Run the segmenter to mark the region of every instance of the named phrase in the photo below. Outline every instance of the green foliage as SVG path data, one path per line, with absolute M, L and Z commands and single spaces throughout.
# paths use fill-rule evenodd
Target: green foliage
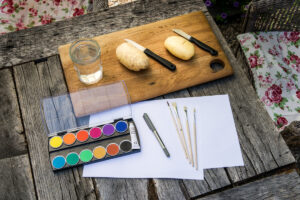
M 4 28 L 10 31 L 15 31 L 17 29 L 11 25 L 10 25 L 7 27 Z
M 279 79 L 283 78 L 282 77 L 282 75 L 278 70 L 275 76 Z
M 292 77 L 295 81 L 298 81 L 298 75 L 297 74 L 293 74 Z
M 66 13 L 70 12 L 69 11 L 68 8 L 63 8 L 62 10 Z
M 33 20 L 32 22 L 27 25 L 27 27 L 33 27 L 35 23 Z
M 288 99 L 284 97 L 284 99 L 283 97 L 280 103 L 279 102 L 279 107 L 282 109 L 284 109 L 285 104 L 288 102 Z

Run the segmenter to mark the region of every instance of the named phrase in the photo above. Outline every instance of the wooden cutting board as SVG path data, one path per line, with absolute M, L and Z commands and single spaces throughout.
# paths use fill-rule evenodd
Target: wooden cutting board
M 86 85 L 80 82 L 69 55 L 69 49 L 71 44 L 67 44 L 59 47 L 59 52 L 69 92 L 74 92 L 79 90 L 112 83 L 120 81 L 125 81 L 131 98 L 131 102 L 135 102 L 152 98 L 182 89 L 224 77 L 233 74 L 233 70 L 209 24 L 205 16 L 202 12 L 195 12 L 179 16 L 149 24 L 136 27 L 104 35 L 98 36 L 94 38 L 99 44 L 101 48 L 101 58 L 103 66 L 103 79 L 94 85 Z M 120 64 L 115 53 L 117 46 L 124 42 L 125 38 L 130 39 L 153 51 L 157 54 L 175 64 L 178 69 L 173 73 L 158 63 L 154 60 L 150 59 L 150 68 L 146 70 L 138 72 L 134 72 L 129 70 Z M 195 45 L 195 55 L 190 61 L 183 61 L 171 55 L 164 47 L 164 42 L 167 37 L 177 35 L 171 30 L 174 28 L 180 29 L 210 46 L 218 51 L 219 55 L 215 58 Z M 224 63 L 224 68 L 216 72 L 210 67 L 210 63 L 215 60 L 219 60 Z

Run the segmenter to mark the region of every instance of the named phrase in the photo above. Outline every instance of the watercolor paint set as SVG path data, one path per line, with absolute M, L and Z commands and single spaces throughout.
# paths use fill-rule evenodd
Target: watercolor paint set
M 104 160 L 140 151 L 140 148 L 137 133 L 134 123 L 132 119 L 126 120 L 119 120 L 113 123 L 97 125 L 97 126 L 86 128 L 82 128 L 68 131 L 60 132 L 56 135 L 48 138 L 49 142 L 49 147 L 50 159 L 53 170 L 57 170 L 70 167 L 76 166 L 87 163 Z
M 141 148 L 137 129 L 131 116 L 116 116 L 116 119 L 104 119 L 100 122 L 96 124 L 89 124 L 89 115 L 100 111 L 100 114 L 111 109 L 129 104 L 130 100 L 124 82 L 119 82 L 114 84 L 99 87 L 68 94 L 43 99 L 41 108 L 46 129 L 48 133 L 48 146 L 49 158 L 52 169 L 55 171 L 90 163 L 102 161 L 134 153 L 140 152 Z M 74 104 L 74 99 L 77 103 Z

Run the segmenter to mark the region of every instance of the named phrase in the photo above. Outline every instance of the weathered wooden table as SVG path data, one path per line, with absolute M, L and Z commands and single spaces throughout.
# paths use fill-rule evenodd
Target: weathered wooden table
M 264 109 L 243 70 L 240 63 L 234 56 L 212 18 L 201 1 L 197 0 L 153 0 L 149 1 L 136 2 L 63 21 L 0 36 L 0 128 L 0 199 L 132 199 L 183 199 L 188 198 L 221 199 L 255 199 L 265 198 L 292 199 L 299 198 L 300 192 L 299 177 L 294 168 L 295 161 L 287 146 Z M 239 137 L 245 165 L 244 167 L 237 167 L 205 170 L 205 181 L 161 179 L 120 179 L 98 178 L 85 178 L 81 176 L 82 168 L 75 168 L 56 173 L 52 172 L 48 159 L 46 134 L 40 113 L 40 98 L 68 92 L 57 51 L 57 47 L 81 37 L 91 37 L 191 12 L 203 10 L 231 63 L 235 72 L 233 76 L 163 96 L 163 98 L 168 98 L 222 94 L 229 94 L 232 108 Z

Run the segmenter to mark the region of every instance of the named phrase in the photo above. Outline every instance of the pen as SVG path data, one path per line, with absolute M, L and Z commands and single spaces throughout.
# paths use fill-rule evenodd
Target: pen
M 143 115 L 143 117 L 146 123 L 150 129 L 154 134 L 159 143 L 167 157 L 170 157 L 170 155 L 167 149 L 159 135 L 157 131 L 149 117 L 145 112 Z

